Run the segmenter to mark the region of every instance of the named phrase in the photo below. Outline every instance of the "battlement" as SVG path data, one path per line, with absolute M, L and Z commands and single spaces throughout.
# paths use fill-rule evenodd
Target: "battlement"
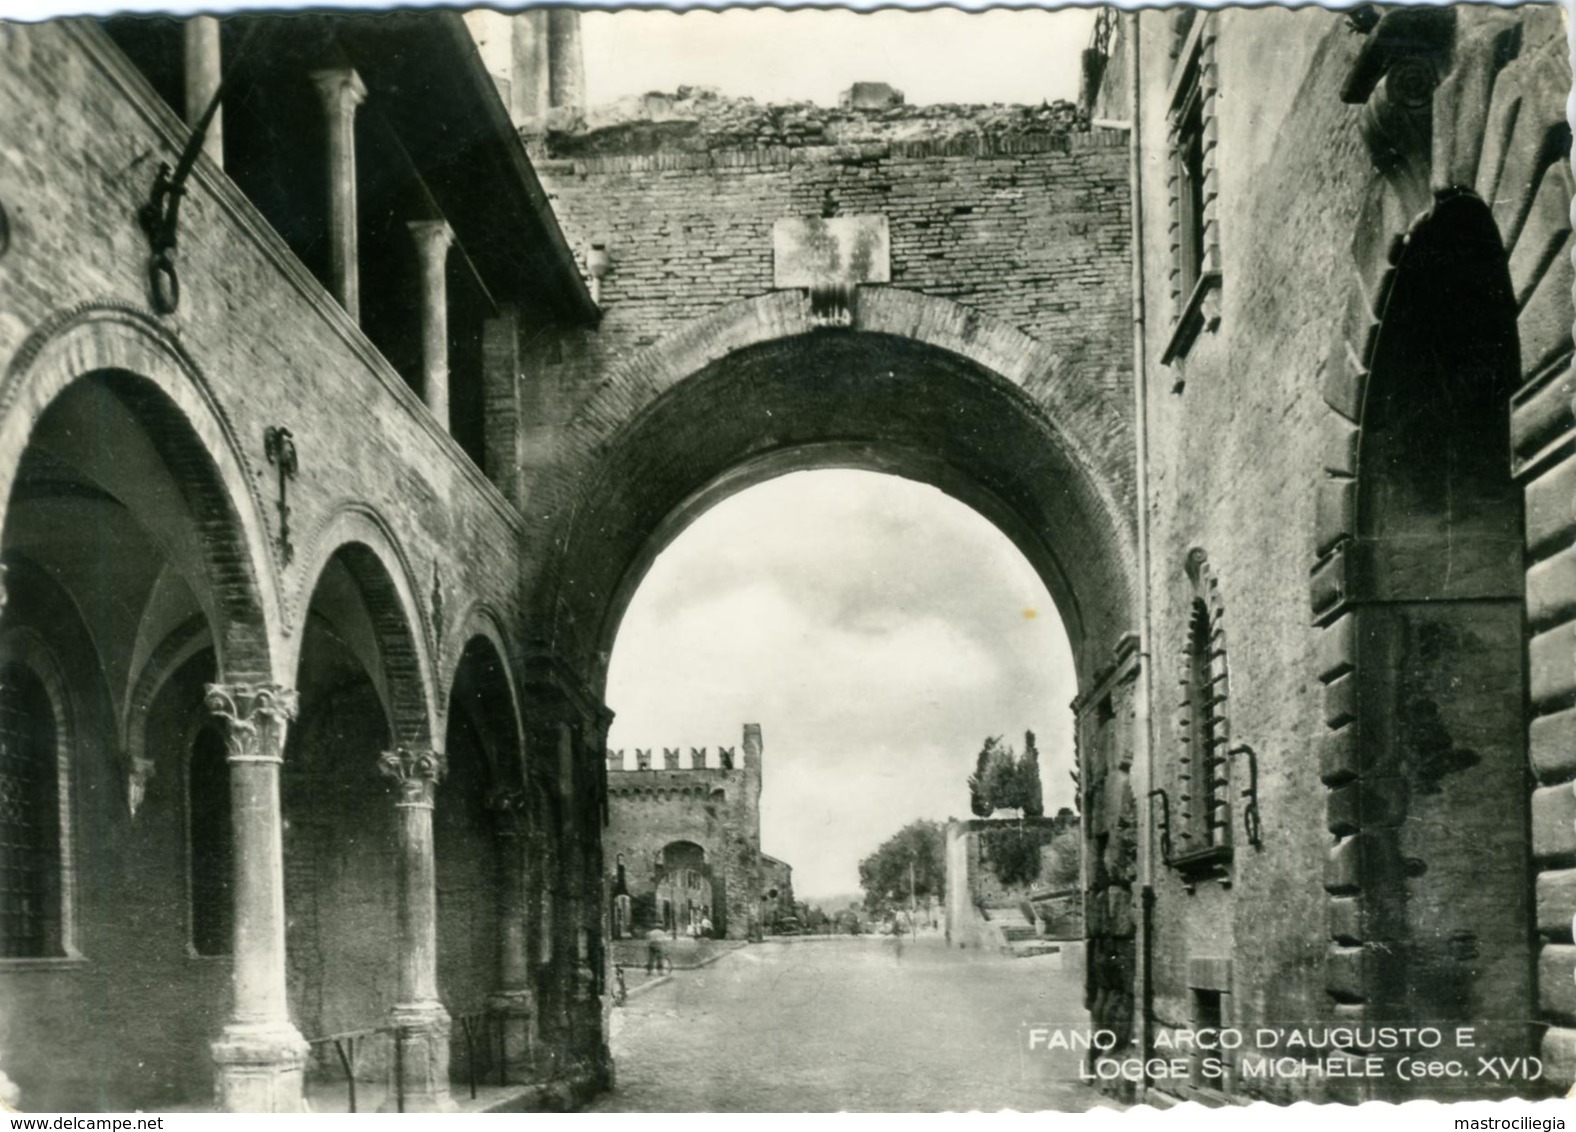
M 645 775 L 676 772 L 683 774 L 709 775 L 748 768 L 759 770 L 762 753 L 761 730 L 759 724 L 746 724 L 743 729 L 742 758 L 739 746 L 716 747 L 687 748 L 687 757 L 683 747 L 642 748 L 607 750 L 607 771 L 611 774 Z
M 738 747 L 690 748 L 686 757 L 681 748 L 642 748 L 607 750 L 608 770 L 612 773 L 637 773 L 655 771 L 683 771 L 728 770 L 742 768 L 743 762 L 738 756 Z

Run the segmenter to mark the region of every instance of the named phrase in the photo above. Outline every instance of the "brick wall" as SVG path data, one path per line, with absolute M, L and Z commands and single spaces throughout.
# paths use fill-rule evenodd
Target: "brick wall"
M 518 624 L 519 515 L 435 423 L 399 377 L 223 174 L 207 163 L 197 166 L 180 211 L 180 310 L 163 318 L 150 311 L 145 280 L 148 247 L 136 219 L 160 160 L 173 162 L 186 131 L 94 25 L 62 23 L 0 26 L 0 98 L 11 111 L 0 161 L 0 197 L 10 224 L 0 328 L 0 407 L 7 497 L 32 423 L 62 384 L 95 369 L 152 359 L 147 376 L 178 409 L 149 431 L 158 444 L 165 424 L 218 468 L 227 507 L 197 507 L 208 539 L 233 515 L 217 560 L 223 585 L 253 583 L 260 664 L 219 675 L 296 684 L 308 603 L 337 537 L 373 544 L 413 646 L 420 713 L 440 738 L 448 684 L 466 639 L 484 619 L 508 637 Z M 186 949 L 182 781 L 177 744 L 150 733 L 147 746 L 158 766 L 136 819 L 128 813 L 116 699 L 76 735 L 81 754 L 71 826 L 79 873 L 80 960 L 0 964 L 0 1060 L 32 1108 L 128 1107 L 206 1099 L 213 1069 L 206 1048 L 227 1015 L 228 959 L 195 959 Z M 387 977 L 394 908 L 394 860 L 373 846 L 373 825 L 362 824 L 365 839 L 325 898 L 335 903 L 349 964 L 324 976 L 328 1001 L 313 1005 L 312 1017 L 358 1025 L 380 1022 L 393 988 L 364 986 L 368 964 Z M 301 469 L 289 486 L 293 559 L 278 551 L 277 474 L 263 455 L 263 430 L 276 424 L 293 431 Z M 201 688 L 183 685 L 182 721 L 201 718 Z M 472 998 L 480 960 L 447 976 Z M 147 659 L 128 639 L 101 645 L 114 657 Z M 368 765 L 369 802 L 386 803 L 386 786 Z M 147 673 L 133 671 L 110 691 L 117 698 Z M 40 627 L 58 639 L 70 617 Z M 287 871 L 308 861 L 287 848 Z M 331 850 L 350 825 L 331 826 Z M 364 822 L 366 811 L 351 808 L 344 822 Z M 88 668 L 78 687 L 96 686 Z
M 419 636 L 427 654 L 434 651 L 429 605 L 435 564 L 449 613 L 448 631 L 457 632 L 456 615 L 479 597 L 506 614 L 514 612 L 518 517 L 261 218 L 222 175 L 205 164 L 198 167 L 181 210 L 181 308 L 158 322 L 158 335 L 179 346 L 211 394 L 214 413 L 232 439 L 249 490 L 233 504 L 270 537 L 277 535 L 275 474 L 262 455 L 263 429 L 277 423 L 293 430 L 300 455 L 301 474 L 290 484 L 294 562 L 254 564 L 260 575 L 277 575 L 277 601 L 269 613 L 279 678 L 289 684 L 294 650 L 289 639 L 309 596 L 316 537 L 348 505 L 376 515 L 411 566 L 411 589 L 421 596 Z M 144 274 L 148 250 L 135 216 L 149 189 L 158 160 L 173 160 L 185 130 L 93 26 L 56 23 L 6 29 L 9 47 L 0 79 L 8 101 L 31 126 L 11 132 L 3 161 L 11 231 L 6 308 L 0 315 L 0 354 L 16 383 L 29 380 L 22 371 L 46 346 L 51 321 L 71 326 L 70 311 L 126 309 L 130 322 L 149 319 Z M 458 645 L 445 640 L 447 667 L 458 661 Z M 25 392 L 16 384 L 5 392 L 8 406 Z M 210 422 L 197 422 L 205 439 L 219 432 Z
M 1132 448 L 1130 422 L 1127 157 L 1121 134 L 1097 133 L 613 156 L 544 161 L 539 168 L 574 248 L 605 243 L 612 266 L 602 282 L 603 322 L 596 333 L 533 345 L 524 360 L 535 387 L 524 406 L 525 510 L 534 536 L 565 545 L 566 566 L 533 579 L 541 626 L 565 652 L 594 657 L 610 614 L 616 625 L 620 580 L 641 575 L 642 543 L 699 494 L 748 486 L 740 468 L 765 452 L 839 441 L 866 444 L 862 458 L 824 453 L 807 464 L 841 459 L 936 482 L 943 473 L 916 467 L 914 455 L 946 449 L 955 482 L 938 484 L 991 514 L 985 492 L 1042 494 L 1005 502 L 1025 529 L 1012 533 L 1024 546 L 1053 536 L 1066 562 L 1042 565 L 1066 615 L 1082 614 L 1103 651 L 1131 626 L 1125 607 L 1129 566 Z M 891 226 L 891 286 L 862 288 L 851 333 L 811 334 L 802 293 L 773 291 L 772 224 L 782 217 L 818 217 L 830 208 L 842 215 L 882 214 Z M 1023 450 L 1043 449 L 1057 485 L 1027 487 L 1028 476 L 986 466 L 1016 417 L 1044 431 Z M 982 405 L 977 428 L 964 404 L 975 394 L 957 383 L 962 372 L 1026 395 Z M 785 404 L 773 386 L 807 403 Z
M 596 339 L 603 367 L 721 305 L 772 289 L 772 224 L 781 217 L 820 216 L 830 201 L 840 215 L 883 214 L 890 220 L 893 286 L 957 298 L 1060 348 L 1117 407 L 1127 389 L 1122 369 L 1097 347 L 1120 336 L 1129 313 L 1122 284 L 1126 243 L 1126 152 L 1120 135 L 1101 133 L 1001 141 L 911 142 L 793 150 L 782 148 L 547 161 L 540 167 L 567 233 L 577 248 L 605 241 L 613 264 L 601 287 L 606 316 Z
M 1356 454 L 1380 305 L 1367 310 L 1360 298 L 1390 286 L 1402 236 L 1431 197 L 1409 209 L 1375 173 L 1361 123 L 1367 111 L 1339 97 L 1362 42 L 1329 12 L 1225 11 L 1212 18 L 1221 97 L 1213 137 L 1219 176 L 1220 318 L 1173 366 L 1159 365 L 1179 313 L 1169 293 L 1170 191 L 1163 175 L 1147 176 L 1143 188 L 1147 330 L 1154 787 L 1188 791 L 1176 772 L 1186 741 L 1173 692 L 1182 686 L 1193 589 L 1185 564 L 1202 550 L 1217 583 L 1230 677 L 1226 711 L 1231 742 L 1256 749 L 1263 847 L 1250 845 L 1244 818 L 1247 760 L 1233 758 L 1228 773 L 1234 856 L 1223 877 L 1196 880 L 1156 861 L 1152 953 L 1156 1026 L 1193 1026 L 1209 1016 L 1213 994 L 1226 1024 L 1430 1017 L 1473 1019 L 1486 1028 L 1527 1010 L 1525 938 L 1527 895 L 1518 892 L 1529 854 L 1516 792 L 1519 746 L 1468 718 L 1515 720 L 1517 678 L 1488 678 L 1505 646 L 1498 632 L 1472 656 L 1476 678 L 1455 681 L 1440 718 L 1451 743 L 1474 747 L 1484 762 L 1437 788 L 1414 781 L 1408 811 L 1381 806 L 1393 720 L 1391 679 L 1415 679 L 1415 660 L 1385 645 L 1376 620 L 1360 633 L 1339 623 L 1347 599 L 1377 600 L 1360 573 L 1322 567 L 1309 605 L 1298 600 L 1320 555 L 1352 536 Z M 1558 29 L 1543 11 L 1485 20 L 1524 23 L 1514 64 L 1472 96 L 1442 86 L 1433 128 L 1459 132 L 1439 153 L 1512 153 L 1497 193 L 1476 169 L 1434 169 L 1438 182 L 1486 192 L 1519 279 L 1522 377 L 1535 390 L 1569 344 L 1568 218 L 1569 178 L 1553 165 L 1561 210 L 1523 230 L 1512 214 L 1538 187 L 1535 128 L 1511 130 L 1501 110 L 1520 91 L 1542 121 L 1558 121 L 1560 103 L 1530 92 L 1568 87 Z M 1167 150 L 1166 91 L 1174 66 L 1168 15 L 1143 16 L 1144 166 L 1158 170 Z M 1455 60 L 1465 69 L 1486 34 L 1461 13 Z M 1246 1088 L 1276 1101 L 1319 1092 L 1309 1082 L 1259 1082 Z M 1404 844 L 1406 880 L 1390 874 L 1376 834 Z M 1389 956 L 1403 956 L 1415 979 L 1405 991 Z M 1348 816 L 1345 788 L 1366 798 L 1360 819 Z M 1375 459 L 1364 492 L 1387 472 Z M 1431 680 L 1456 663 L 1434 658 Z M 1424 1006 L 1417 993 L 1451 997 Z M 1114 775 L 1109 762 L 1084 774 Z M 1439 626 L 1417 631 L 1438 641 Z

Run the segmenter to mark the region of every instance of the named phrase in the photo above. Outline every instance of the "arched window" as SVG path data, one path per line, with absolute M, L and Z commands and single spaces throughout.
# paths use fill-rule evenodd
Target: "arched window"
M 216 726 L 206 725 L 199 731 L 193 744 L 188 775 L 188 816 L 190 864 L 191 944 L 198 956 L 218 956 L 231 954 L 233 935 L 233 839 L 231 817 L 230 774 L 224 738 Z
M 58 737 L 53 704 L 42 682 L 29 668 L 14 663 L 0 668 L 0 958 L 35 958 L 62 954 L 61 854 Z
M 1217 872 L 1230 857 L 1231 831 L 1229 796 L 1229 677 L 1221 605 L 1216 582 L 1203 551 L 1194 549 L 1188 557 L 1187 572 L 1190 584 L 1186 643 L 1181 681 L 1185 690 L 1178 721 L 1180 745 L 1177 778 L 1178 822 L 1175 864 L 1184 871 Z

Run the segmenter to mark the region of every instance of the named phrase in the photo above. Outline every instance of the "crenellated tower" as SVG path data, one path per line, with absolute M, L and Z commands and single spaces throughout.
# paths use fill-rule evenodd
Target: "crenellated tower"
M 746 939 L 761 915 L 762 875 L 759 808 L 762 786 L 763 741 L 760 724 L 744 724 L 741 744 L 715 748 L 650 747 L 607 751 L 609 821 L 604 836 L 604 855 L 608 865 L 613 924 L 621 934 L 632 935 L 653 927 L 665 927 L 682 935 L 691 917 L 709 918 L 715 935 Z

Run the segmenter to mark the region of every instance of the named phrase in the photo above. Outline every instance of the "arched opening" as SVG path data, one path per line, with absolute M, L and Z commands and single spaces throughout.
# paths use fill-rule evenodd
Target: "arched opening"
M 727 482 L 732 493 L 704 491 L 705 513 L 685 513 L 682 531 L 667 540 L 622 614 L 608 667 L 610 818 L 603 840 L 612 918 L 627 899 L 633 937 L 614 943 L 615 960 L 633 985 L 652 977 L 659 956 L 682 970 L 749 939 L 761 944 L 716 977 L 730 988 L 703 1006 L 677 997 L 671 1006 L 705 1044 L 749 1040 L 730 1018 L 762 1012 L 787 1029 L 814 1022 L 781 1001 L 782 987 L 814 985 L 817 1001 L 869 1003 L 873 1012 L 966 1036 L 1016 1026 L 1037 1009 L 1081 1015 L 1080 942 L 1045 942 L 1051 919 L 1080 904 L 1072 701 L 1078 686 L 1072 651 L 1048 588 L 1017 545 L 983 514 L 930 485 L 858 468 L 804 469 L 824 446 L 783 460 L 784 475 L 766 476 L 759 467 Z M 971 812 L 970 780 L 982 748 L 992 738 L 1015 753 L 993 805 Z M 682 1059 L 615 1030 L 612 1051 L 656 1077 L 679 1071 Z M 965 1004 L 934 988 L 985 972 L 992 988 Z M 1057 834 L 1073 869 L 1057 871 L 1052 839 Z M 1056 948 L 1057 971 L 1029 962 Z M 1035 798 L 1006 795 L 1032 776 Z M 949 910 L 946 884 L 967 894 Z M 826 942 L 802 947 L 797 937 L 814 932 Z M 1081 916 L 1061 934 L 1081 936 Z
M 614 711 L 612 750 L 626 749 L 621 765 L 610 764 L 610 824 L 602 842 L 609 863 L 624 852 L 633 891 L 646 861 L 661 870 L 661 846 L 676 837 L 706 848 L 714 904 L 733 941 L 760 933 L 770 910 L 760 876 L 764 851 L 793 866 L 796 897 L 802 880 L 793 854 L 767 843 L 736 809 L 758 809 L 764 775 L 767 795 L 780 780 L 761 770 L 761 728 L 746 731 L 738 762 L 728 768 L 720 751 L 707 756 L 705 775 L 733 776 L 690 796 L 673 777 L 698 774 L 670 747 L 740 746 L 717 728 L 758 718 L 744 709 L 726 724 L 709 719 L 703 734 L 631 735 L 626 691 L 615 692 L 608 670 L 626 646 L 627 614 L 659 558 L 727 505 L 796 478 L 791 473 L 876 473 L 916 486 L 972 516 L 1025 567 L 1039 594 L 1032 602 L 1015 601 L 1008 616 L 1023 625 L 1025 608 L 1064 631 L 1069 679 L 1053 710 L 1064 717 L 1073 693 L 1111 673 L 1134 626 L 1132 529 L 1120 436 L 1085 431 L 1082 416 L 1103 411 L 1076 398 L 1052 351 L 980 314 L 921 296 L 863 291 L 855 330 L 797 331 L 794 295 L 771 296 L 709 321 L 707 338 L 683 334 L 621 371 L 566 432 L 588 455 L 555 510 L 565 517 L 552 554 L 529 583 L 539 644 Z M 1025 893 L 1000 896 L 998 922 L 964 904 L 994 940 L 1037 935 L 1036 913 L 1021 911 Z M 639 810 L 683 813 L 693 832 L 673 831 L 654 845 L 620 835 L 622 816 Z M 961 797 L 931 817 L 968 817 L 967 775 L 983 740 L 1015 727 L 1004 723 L 973 736 L 944 775 Z M 1071 727 L 1047 805 L 1070 808 Z M 692 641 L 644 667 L 678 669 L 698 649 Z M 688 901 L 664 917 L 664 899 L 653 882 L 651 916 L 659 926 L 680 920 Z M 742 607 L 732 635 L 747 638 L 763 617 Z M 633 940 L 617 956 L 627 969 L 642 962 Z M 869 853 L 910 815 L 894 817 L 865 850 Z M 719 829 L 748 831 L 739 844 L 720 845 Z M 730 344 L 685 367 L 712 341 Z M 833 773 L 820 799 L 834 797 L 841 784 Z M 632 891 L 631 918 L 640 925 L 643 911 Z M 1132 839 L 1131 821 L 1107 837 Z M 914 560 L 935 558 L 938 546 L 924 546 Z M 1026 737 L 1007 735 L 1021 752 Z
M 1515 1052 L 1527 1049 L 1531 998 L 1529 839 L 1526 809 L 1523 524 L 1521 495 L 1510 475 L 1508 399 L 1520 381 L 1515 304 L 1503 250 L 1489 208 L 1470 194 L 1444 198 L 1408 238 L 1382 320 L 1363 415 L 1358 467 L 1354 586 L 1359 597 L 1356 668 L 1360 682 L 1357 709 L 1365 760 L 1353 789 L 1361 792 L 1365 870 L 1363 899 L 1379 938 L 1407 940 L 1406 947 L 1386 948 L 1373 990 L 1381 1016 L 1439 1023 L 1477 1019 L 1484 1041 Z
M 68 382 L 39 414 L 7 475 L 11 483 L 1 547 L 7 594 L 0 651 L 35 675 L 0 679 L 15 697 L 14 720 L 35 746 L 45 738 L 37 712 L 48 702 L 59 760 L 52 783 L 33 782 L 29 876 L 6 888 L 4 920 L 18 920 L 20 951 L 0 960 L 0 1034 L 11 1074 L 34 1107 L 80 1108 L 85 1096 L 108 1110 L 167 1107 L 212 1095 L 210 1043 L 226 1019 L 230 920 L 207 921 L 195 948 L 187 794 L 191 744 L 207 723 L 202 684 L 221 677 L 245 681 L 267 678 L 267 631 L 243 527 L 218 469 L 228 455 L 205 447 L 208 422 L 194 422 L 155 381 L 119 370 L 101 370 Z M 62 377 L 51 362 L 37 364 L 42 384 Z M 206 831 L 216 846 L 222 834 L 215 823 Z
M 984 516 L 1014 543 L 1043 580 L 1068 634 L 1079 673 L 1086 679 L 1107 664 L 1121 637 L 1132 630 L 1132 531 L 1120 504 L 1130 490 L 1113 469 L 1125 461 L 1084 448 L 1043 404 L 1064 398 L 1053 377 L 1036 375 L 1019 385 L 963 354 L 892 333 L 862 331 L 797 334 L 744 346 L 657 390 L 644 385 L 610 394 L 606 411 L 622 424 L 578 483 L 562 544 L 533 588 L 544 643 L 577 668 L 593 692 L 604 688 L 607 663 L 623 612 L 656 556 L 693 521 L 721 499 L 793 471 L 852 468 L 896 475 L 938 488 Z M 603 406 L 596 406 L 585 427 L 599 426 Z
M 490 639 L 479 634 L 466 643 L 449 696 L 446 737 L 447 775 L 439 788 L 433 818 L 437 897 L 437 967 L 439 994 L 451 1015 L 484 1039 L 493 1032 L 487 1019 L 489 999 L 504 989 L 502 960 L 509 949 L 505 934 L 523 933 L 530 912 L 524 905 L 524 871 L 527 860 L 516 799 L 524 787 L 516 714 L 503 659 Z M 480 1075 L 497 1068 L 490 1063 L 493 1041 L 481 1040 L 464 1045 L 464 1054 L 450 1062 L 455 1081 L 468 1080 L 467 1057 L 476 1056 Z M 523 979 L 523 972 L 509 971 L 510 982 Z
M 700 846 L 688 841 L 675 841 L 662 846 L 654 891 L 655 902 L 660 921 L 659 926 L 670 934 L 694 936 L 699 935 L 702 922 L 711 920 L 713 909 L 712 877 L 705 850 Z
M 380 770 L 380 756 L 397 747 L 416 746 L 426 731 L 414 641 L 395 584 L 379 555 L 365 544 L 352 543 L 336 549 L 320 572 L 306 613 L 296 679 L 300 713 L 289 734 L 281 777 L 288 983 L 292 1016 L 306 1039 L 385 1027 L 399 996 L 401 894 L 395 782 Z M 379 1032 L 363 1042 L 356 1073 L 363 1080 L 385 1085 L 391 1078 L 392 1039 Z M 341 1094 L 344 1074 L 330 1043 L 316 1045 L 308 1070 L 308 1088 Z

